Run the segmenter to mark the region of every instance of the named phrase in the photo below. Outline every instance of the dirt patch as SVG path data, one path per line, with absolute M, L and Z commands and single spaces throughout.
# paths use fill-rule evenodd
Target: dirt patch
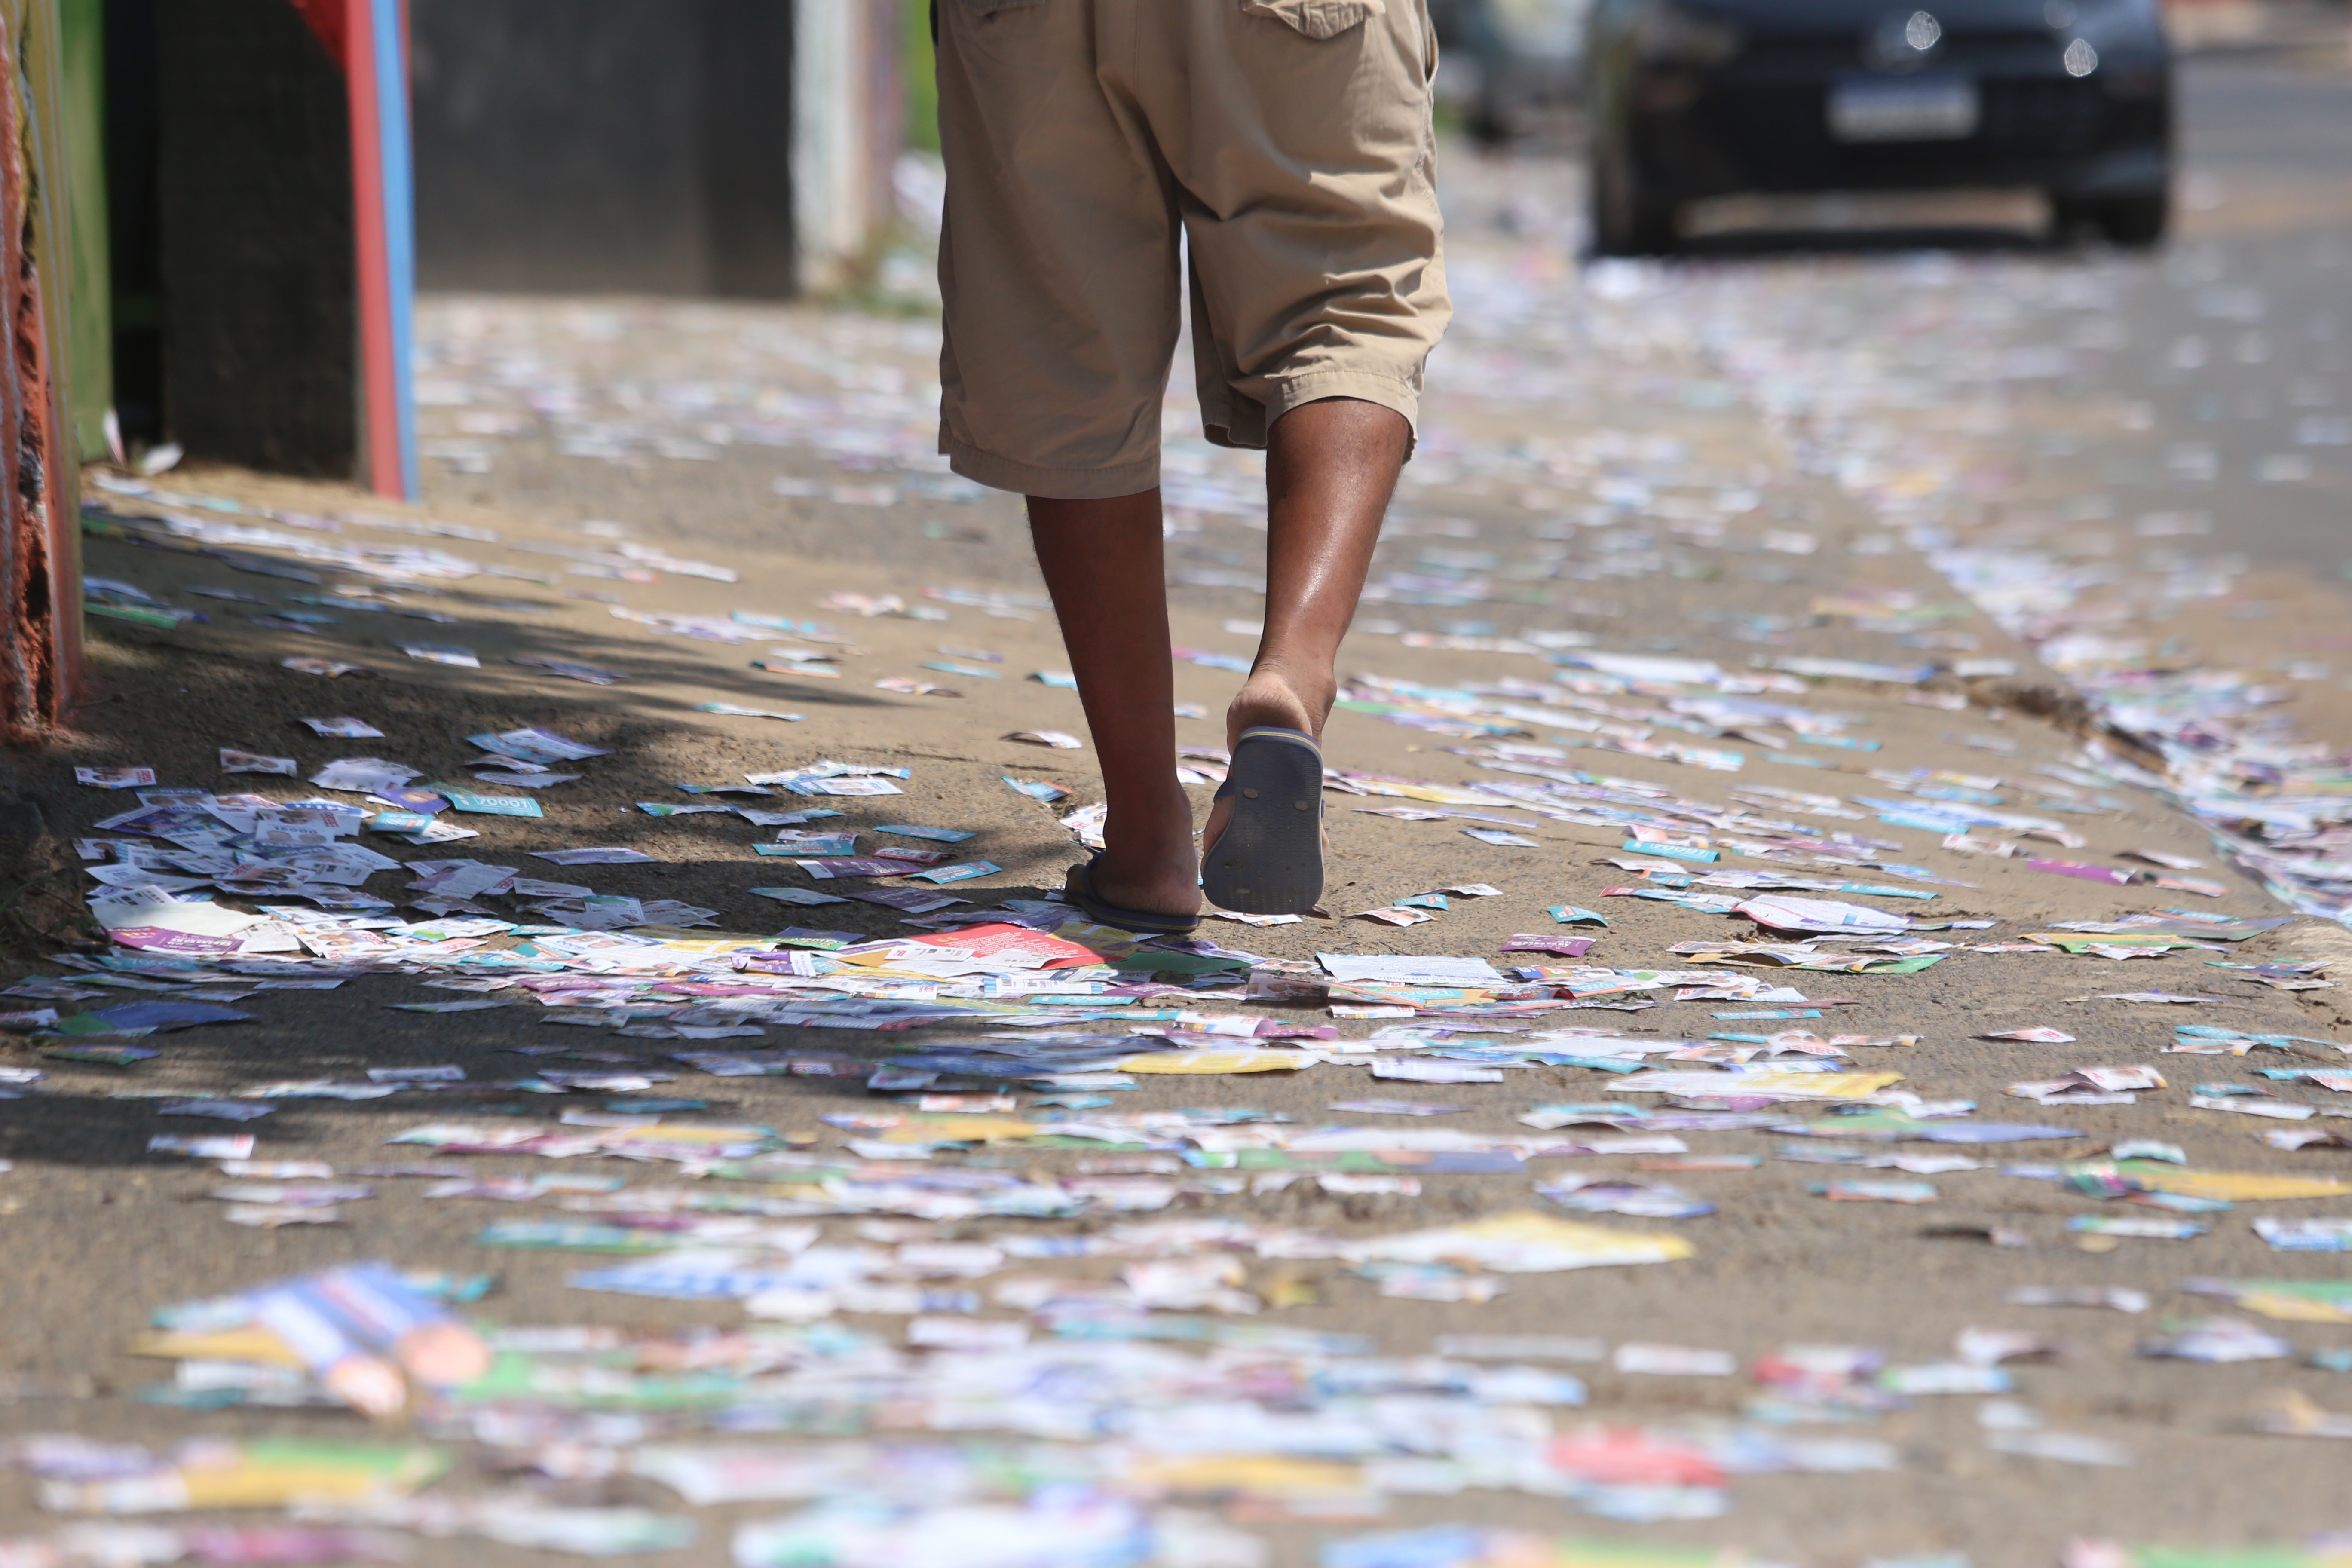
M 11 958 L 34 958 L 63 951 L 87 951 L 103 945 L 104 932 L 90 914 L 83 896 L 78 862 L 64 841 L 50 833 L 39 807 L 29 801 L 0 802 L 0 952 Z

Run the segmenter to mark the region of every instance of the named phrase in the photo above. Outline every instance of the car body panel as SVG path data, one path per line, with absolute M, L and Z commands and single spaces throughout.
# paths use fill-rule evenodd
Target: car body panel
M 1596 170 L 1620 196 L 1657 211 L 1716 195 L 2034 186 L 2061 203 L 2089 197 L 2162 199 L 2171 163 L 2170 56 L 2154 7 L 2138 0 L 1600 0 L 1591 17 L 1586 79 Z M 1936 126 L 1938 83 L 1974 100 L 1964 134 L 1952 125 L 1882 140 L 1849 140 L 1832 126 L 1831 101 L 1842 83 L 1917 83 L 1923 126 Z M 2084 75 L 2071 69 L 2066 51 L 2079 37 L 2094 61 Z M 1901 90 L 1853 103 L 1901 103 Z M 1846 131 L 1880 122 L 1847 115 Z

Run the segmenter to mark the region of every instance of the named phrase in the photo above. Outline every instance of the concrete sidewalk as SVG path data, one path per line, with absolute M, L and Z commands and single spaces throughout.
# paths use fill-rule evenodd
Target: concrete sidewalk
M 1301 1128 L 1438 1126 L 1474 1138 L 1525 1137 L 1537 1106 L 1745 1104 L 1727 1059 L 1813 1057 L 1877 1079 L 1851 1140 L 1828 1104 L 1689 1111 L 1679 1151 L 1346 1181 L 1224 1177 L 1205 1141 L 1105 1155 L 1004 1131 L 1003 1141 L 887 1164 L 983 1182 L 1016 1170 L 1063 1191 L 1111 1174 L 1171 1176 L 1165 1218 L 1297 1228 L 1373 1251 L 1344 1267 L 1261 1249 L 1206 1313 L 1146 1320 L 1369 1336 L 1379 1358 L 1416 1358 L 1461 1335 L 1553 1336 L 1507 1358 L 1554 1359 L 1590 1395 L 1582 1410 L 1553 1381 L 1381 1408 L 1393 1442 L 1368 1459 L 1336 1434 L 1369 1409 L 1317 1405 L 1331 1387 L 1421 1387 L 1386 1362 L 1261 1345 L 1323 1393 L 1234 1391 L 1213 1408 L 1171 1384 L 1114 1434 L 1045 1433 L 1008 1395 L 965 1408 L 872 1401 L 727 1431 L 709 1412 L 634 1426 L 499 1408 L 427 1421 L 457 1472 L 421 1496 L 501 1499 L 505 1538 L 419 1503 L 366 1517 L 467 1534 L 462 1561 L 540 1562 L 510 1475 L 548 1481 L 541 1504 L 649 1510 L 700 1533 L 642 1559 L 717 1563 L 737 1525 L 796 1512 L 807 1493 L 683 1506 L 645 1458 L 662 1436 L 811 1455 L 868 1430 L 898 1440 L 1055 1438 L 1054 1461 L 1155 1454 L 1097 1489 L 1222 1516 L 1188 1557 L 1181 1521 L 1102 1562 L 1307 1564 L 1337 1541 L 1444 1522 L 1857 1566 L 1965 1551 L 1979 1564 L 2049 1563 L 2075 1537 L 2195 1543 L 2290 1540 L 2340 1526 L 2332 1450 L 2248 1422 L 2287 1391 L 2336 1408 L 2341 1318 L 2177 1292 L 2189 1278 L 2324 1280 L 2325 1258 L 2273 1250 L 2248 1219 L 2340 1214 L 2343 1148 L 2263 1134 L 2334 1130 L 2333 1086 L 2258 1076 L 2263 1067 L 2326 1068 L 2343 1053 L 2210 1044 L 2259 1036 L 2350 1041 L 2333 989 L 2294 971 L 2209 965 L 2319 964 L 2345 950 L 2339 927 L 2295 920 L 2250 937 L 2234 922 L 2289 914 L 2172 803 L 2164 757 L 2104 729 L 2067 671 L 1937 571 L 1927 500 L 1948 500 L 2002 452 L 2022 465 L 2033 422 L 1962 427 L 1956 365 L 1980 391 L 2021 363 L 1970 310 L 2048 299 L 2066 264 L 1856 262 L 1769 275 L 1614 269 L 1580 279 L 1559 245 L 1559 186 L 1508 168 L 1456 174 L 1460 323 L 1346 658 L 1348 697 L 1328 733 L 1333 920 L 1202 927 L 1256 976 L 1154 1026 L 1332 1032 L 1265 1041 L 1315 1065 L 1243 1077 L 1154 1077 L 1105 1095 L 1106 1115 L 1258 1109 Z M 751 892 L 781 883 L 823 892 L 739 816 L 646 814 L 820 758 L 907 771 L 901 797 L 760 801 L 967 831 L 954 857 L 1003 868 L 944 890 L 983 907 L 1040 898 L 1085 851 L 1060 818 L 1100 798 L 1090 752 L 1030 745 L 1016 731 L 1084 731 L 1013 501 L 971 492 L 928 458 L 929 329 L 812 310 L 449 300 L 435 310 L 426 379 L 439 468 L 427 508 L 216 470 L 107 497 L 87 569 L 140 616 L 91 622 L 105 686 L 72 735 L 10 763 L 63 838 L 133 803 L 76 784 L 71 770 L 149 767 L 163 784 L 296 797 L 299 780 L 222 775 L 218 749 L 417 769 L 420 783 L 482 760 L 467 737 L 540 725 L 604 749 L 533 818 L 455 814 L 463 841 L 402 859 L 523 858 L 575 847 L 628 846 L 651 861 L 538 873 L 715 912 L 687 938 L 785 925 L 905 934 L 889 908 L 783 906 Z M 585 1289 L 566 1282 L 611 1258 L 482 1245 L 483 1226 L 615 1210 L 584 1189 L 496 1207 L 376 1177 L 337 1226 L 246 1228 L 227 1224 L 204 1163 L 149 1152 L 154 1133 L 253 1131 L 259 1160 L 322 1162 L 341 1175 L 433 1151 L 385 1140 L 436 1121 L 512 1118 L 509 1125 L 628 1126 L 632 1095 L 689 1097 L 667 1121 L 772 1134 L 769 1152 L 864 1160 L 897 1134 L 842 1120 L 913 1113 L 920 1102 L 868 1090 L 864 1074 L 910 1045 L 969 1038 L 976 1026 L 888 1034 L 806 1024 L 761 1026 L 741 1047 L 858 1065 L 854 1075 L 714 1077 L 624 1017 L 555 1025 L 527 1007 L 398 1015 L 459 994 L 415 972 L 255 993 L 248 1022 L 168 1036 L 122 1068 L 45 1058 L 37 1037 L 6 1063 L 44 1074 L 0 1110 L 0 1309 L 16 1326 L 10 1431 L 159 1444 L 196 1435 L 355 1438 L 369 1428 L 331 1401 L 273 1407 L 139 1394 L 166 1363 L 129 1352 L 155 1309 L 346 1260 L 498 1276 L 486 1322 L 667 1331 L 747 1323 L 743 1306 Z M 1197 778 L 1213 778 L 1223 706 L 1254 646 L 1263 508 L 1250 458 L 1205 447 L 1171 416 L 1171 597 Z M 1501 1293 L 1381 1272 L 1383 1237 L 1537 1208 L 1694 1254 L 1639 1267 L 1510 1274 Z M 1466 956 L 1627 973 L 1529 1012 L 1385 1014 L 1333 991 L 1318 955 Z M 1769 932 L 1723 910 L 1738 879 L 1809 884 L 1799 895 L 1903 915 L 1926 964 L 1874 973 L 1707 963 Z M 978 1313 L 941 1332 L 950 1349 L 898 1351 L 932 1316 L 847 1308 L 829 1318 L 918 1390 L 959 1364 L 977 1378 L 983 1323 L 1054 1341 L 1014 1286 L 1050 1273 L 1110 1289 L 1115 1265 L 999 1259 Z M 1559 1062 L 1461 1071 L 1463 1042 L 1509 1045 L 1512 1029 L 1694 1045 L 1670 1099 L 1613 1093 L 1616 1071 Z M 1118 1234 L 1112 1201 L 1075 1219 L 823 1219 L 826 1246 L 1063 1245 Z M 161 1118 L 159 1099 L 235 1100 L 262 1085 L 461 1065 L 480 1084 L 460 1100 L 283 1098 L 257 1122 Z M 592 1156 L 464 1155 L 483 1178 L 562 1173 L 625 1179 L 625 1192 L 686 1207 L 722 1182 Z M 2137 1352 L 2178 1319 L 2262 1314 L 2261 1364 L 2221 1366 Z M 2210 1192 L 2262 1190 L 2231 1173 L 2308 1179 L 2244 1213 L 2143 1158 L 2118 1175 L 2102 1159 L 2135 1141 L 2177 1145 Z M 551 1062 L 675 1078 L 551 1099 L 511 1086 Z M 1911 1140 L 1992 1123 L 2064 1130 L 2019 1150 L 1966 1152 Z M 0 1473 L 0 1533 L 44 1535 L 29 1460 Z M 1900 354 L 1842 342 L 1850 311 L 1899 297 Z M 2134 934 L 2210 922 L 2237 939 L 2126 963 Z M 1506 952 L 1517 933 L 1597 938 L 1575 961 Z M 2112 1092 L 2080 1068 L 2158 1068 L 2166 1087 Z M 1362 1097 L 1461 1108 L 1425 1120 L 1339 1109 Z M 1409 925 L 1359 917 L 1465 885 Z M 357 716 L 381 739 L 311 734 L 304 717 Z M 518 658 L 571 661 L 621 679 L 592 686 Z M 1360 1048 L 1375 1030 L 1419 1030 L 1427 1049 Z M 1587 1423 L 1619 1432 L 1630 1468 L 1614 1474 Z M 2029 1302 L 2130 1301 L 2154 1310 L 2061 1313 Z M 284 668 L 288 658 L 364 666 L 332 679 Z M 477 665 L 410 658 L 401 644 L 460 649 Z M 1371 1063 L 1427 1063 L 1429 1079 L 1373 1075 Z M 2183 909 L 2120 932 L 2066 929 Z M 1607 925 L 1555 923 L 1555 907 L 1598 910 Z M 1066 786 L 1052 807 L 1007 777 Z

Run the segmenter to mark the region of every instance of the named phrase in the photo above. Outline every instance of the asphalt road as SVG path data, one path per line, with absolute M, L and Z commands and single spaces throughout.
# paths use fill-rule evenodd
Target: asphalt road
M 2352 540 L 2344 524 L 2352 498 L 2352 70 L 2321 71 L 2272 58 L 2192 60 L 2180 71 L 2181 237 L 2125 295 L 2123 315 L 2134 326 L 2139 358 L 2119 365 L 2154 412 L 2151 438 L 2210 447 L 2219 467 L 2206 502 L 2220 522 L 2219 537 L 2259 568 L 2339 578 L 2352 573 Z M 2305 456 L 2320 473 L 2325 501 L 2297 487 L 2257 481 L 2256 464 L 2271 455 Z

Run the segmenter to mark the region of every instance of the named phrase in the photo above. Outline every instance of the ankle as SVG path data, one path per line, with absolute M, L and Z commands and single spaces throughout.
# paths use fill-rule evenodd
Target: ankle
M 1181 818 L 1143 827 L 1134 823 L 1106 822 L 1105 848 L 1091 875 L 1098 895 L 1118 906 L 1162 913 L 1185 913 L 1196 909 L 1200 865 L 1188 807 Z
M 1193 811 L 1190 798 L 1180 790 L 1172 791 L 1172 800 L 1158 803 L 1155 808 L 1114 810 L 1104 822 L 1105 855 L 1121 867 L 1137 869 L 1172 863 L 1193 854 Z
M 1336 678 L 1327 675 L 1314 680 L 1302 680 L 1293 670 L 1270 661 L 1260 662 L 1227 708 L 1228 744 L 1235 742 L 1243 731 L 1252 727 L 1269 726 L 1299 731 L 1318 738 L 1337 692 Z

